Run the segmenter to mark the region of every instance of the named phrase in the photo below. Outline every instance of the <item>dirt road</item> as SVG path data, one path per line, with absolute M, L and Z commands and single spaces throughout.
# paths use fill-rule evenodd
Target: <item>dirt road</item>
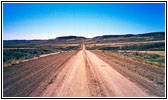
M 92 53 L 88 51 L 83 47 L 84 49 L 78 52 L 67 64 L 62 71 L 58 76 L 53 82 L 51 85 L 49 85 L 45 91 L 42 96 L 49 97 L 47 96 L 68 97 L 75 96 L 79 97 L 84 96 L 84 97 L 97 96 L 115 96 L 119 97 L 124 96 L 132 96 L 130 97 L 137 96 L 150 96 L 144 90 L 140 88 L 113 69 L 106 63 L 100 59 L 95 55 Z
M 142 85 L 138 84 L 127 77 L 117 71 L 110 65 L 101 59 L 93 53 L 87 50 L 85 50 L 85 46 L 83 46 L 83 49 L 79 51 L 75 51 L 68 53 L 60 54 L 42 58 L 33 62 L 34 61 L 27 62 L 22 65 L 17 65 L 7 69 L 6 67 L 4 70 L 4 86 L 3 90 L 4 96 L 31 96 L 54 97 L 147 97 L 160 96 L 164 96 L 164 92 L 161 91 L 157 94 L 153 93 L 154 90 L 158 91 L 158 86 L 150 81 L 139 76 L 134 76 L 138 79 L 144 83 L 145 82 L 150 86 L 151 86 L 153 90 L 147 88 Z M 13 72 L 14 68 L 21 68 L 21 69 Z M 25 72 L 24 69 L 26 68 L 28 69 Z M 28 66 L 24 68 L 22 68 L 23 66 Z

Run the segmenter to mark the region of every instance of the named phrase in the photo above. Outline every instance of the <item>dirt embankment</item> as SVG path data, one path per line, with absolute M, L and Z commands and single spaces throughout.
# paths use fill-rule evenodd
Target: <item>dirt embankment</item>
M 107 97 L 150 97 L 155 95 L 149 94 L 148 95 L 148 90 L 147 90 L 144 88 L 139 86 L 125 77 L 120 73 L 114 69 L 112 69 L 114 68 L 91 52 L 90 51 L 86 51 L 87 56 L 90 67 L 92 67 L 93 71 L 96 74 L 93 76 L 97 76 L 96 78 L 98 79 L 99 87 L 101 87 L 101 94 L 102 94 Z
M 148 90 L 148 92 L 152 95 L 161 96 L 165 96 L 165 72 L 163 68 L 158 68 L 154 66 L 147 64 L 139 62 L 125 58 L 118 56 L 107 52 L 95 51 L 97 50 L 91 52 L 95 53 L 98 57 L 99 57 L 110 65 L 110 66 L 123 75 L 133 82 L 134 82 L 139 85 L 139 86 L 144 88 Z
M 13 97 L 18 96 L 16 97 L 25 96 L 30 96 L 30 94 L 34 91 L 35 96 L 38 96 L 46 87 L 52 80 L 50 80 L 62 70 L 62 65 L 69 59 L 78 52 L 76 51 L 72 51 L 70 52 L 66 52 L 41 58 L 34 60 L 22 63 L 3 68 L 3 96 L 6 97 Z

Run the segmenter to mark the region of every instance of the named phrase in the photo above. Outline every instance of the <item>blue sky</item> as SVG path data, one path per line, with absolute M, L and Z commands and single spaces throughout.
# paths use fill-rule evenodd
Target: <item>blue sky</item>
M 54 38 L 60 36 L 75 35 L 79 36 L 92 37 L 101 35 L 126 34 L 135 34 L 139 33 L 165 31 L 165 3 L 3 3 L 3 40 L 22 39 L 49 39 Z

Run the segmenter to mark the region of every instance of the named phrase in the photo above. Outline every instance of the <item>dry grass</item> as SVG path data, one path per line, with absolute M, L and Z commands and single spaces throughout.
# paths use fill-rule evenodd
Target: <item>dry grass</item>
M 127 42 L 113 43 L 103 43 L 91 44 L 89 45 L 102 46 L 115 46 L 113 47 L 117 46 L 121 46 L 130 45 L 136 44 L 145 43 L 145 44 L 148 43 L 152 43 L 165 42 L 165 40 L 160 40 L 162 41 L 153 41 L 139 42 Z
M 155 67 L 160 68 L 165 68 L 165 64 L 161 64 L 156 61 L 158 60 L 153 60 L 151 61 L 142 59 L 141 57 L 130 56 L 129 58 L 129 56 L 125 56 L 117 54 L 113 52 L 104 52 L 103 50 L 104 53 L 109 54 L 110 53 L 112 55 L 120 57 L 126 59 L 140 62 L 146 64 L 154 65 Z M 163 57 L 164 56 L 158 58 L 165 58 Z M 151 52 L 149 51 L 151 54 L 152 52 L 151 50 Z M 162 53 L 160 54 L 164 55 Z M 99 51 L 98 49 L 97 51 Z M 154 51 L 153 50 L 153 52 L 154 52 Z M 163 59 L 163 60 L 164 60 L 165 59 Z
M 118 50 L 120 53 L 120 51 L 123 52 L 121 51 L 132 52 L 137 52 L 142 53 L 153 54 L 157 54 L 161 56 L 165 56 L 165 51 L 141 51 L 129 50 Z

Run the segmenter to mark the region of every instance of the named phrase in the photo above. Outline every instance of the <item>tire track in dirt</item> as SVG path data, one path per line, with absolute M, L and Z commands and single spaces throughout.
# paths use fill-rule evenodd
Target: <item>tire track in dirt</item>
M 82 97 L 89 96 L 89 91 L 87 83 L 86 70 L 83 56 L 83 52 L 81 51 L 79 51 L 75 56 L 68 61 L 64 68 L 59 74 L 57 78 L 55 78 L 53 83 L 47 87 L 47 88 L 44 92 L 42 96 L 57 97 Z
M 114 97 L 112 96 L 117 97 L 149 97 L 152 96 L 148 94 L 145 89 L 141 88 L 134 83 L 130 81 L 122 75 L 116 71 L 109 65 L 105 62 L 103 61 L 95 55 L 89 51 L 86 51 L 86 52 L 91 63 L 92 67 L 97 73 L 100 83 L 104 86 L 104 89 L 103 89 L 108 97 Z
M 98 79 L 96 73 L 92 68 L 90 63 L 87 57 L 87 55 L 85 51 L 84 52 L 84 59 L 85 57 L 84 61 L 85 59 L 86 69 L 87 77 L 89 89 L 90 91 L 90 96 L 93 97 L 105 97 L 106 96 L 102 88 L 101 84 Z

